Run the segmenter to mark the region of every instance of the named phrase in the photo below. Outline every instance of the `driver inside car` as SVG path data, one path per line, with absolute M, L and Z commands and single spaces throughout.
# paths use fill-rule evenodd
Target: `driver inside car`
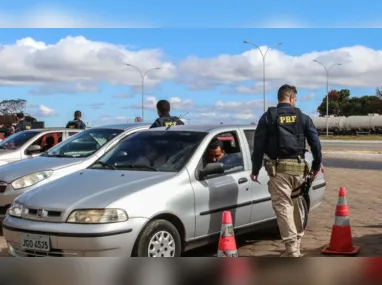
M 209 163 L 214 163 L 216 162 L 223 163 L 225 171 L 230 170 L 234 168 L 241 167 L 242 169 L 243 165 L 243 162 L 241 158 L 240 153 L 227 154 L 224 150 L 224 146 L 222 141 L 218 139 L 213 139 L 207 148 L 206 155 L 206 162 Z

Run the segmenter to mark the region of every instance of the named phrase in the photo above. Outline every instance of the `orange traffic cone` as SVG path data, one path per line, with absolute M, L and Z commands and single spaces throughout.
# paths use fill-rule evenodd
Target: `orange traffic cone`
M 322 253 L 327 254 L 350 255 L 355 255 L 359 253 L 360 247 L 358 246 L 354 246 L 352 242 L 352 236 L 349 218 L 348 208 L 347 204 L 346 195 L 346 189 L 342 186 L 339 191 L 339 195 L 335 213 L 335 222 L 332 228 L 331 238 L 329 246 L 325 247 L 322 251 Z
M 232 218 L 231 212 L 227 211 L 226 210 L 223 214 L 221 232 L 218 247 L 218 257 L 238 257 L 238 255 L 234 233 Z

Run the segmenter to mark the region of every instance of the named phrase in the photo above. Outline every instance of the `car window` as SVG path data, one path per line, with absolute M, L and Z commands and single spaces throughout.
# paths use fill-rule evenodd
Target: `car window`
M 0 149 L 16 150 L 23 146 L 24 144 L 32 138 L 41 133 L 37 131 L 23 131 L 12 135 L 7 138 L 0 143 Z
M 108 142 L 124 131 L 121 129 L 103 129 L 91 129 L 80 132 L 66 140 L 64 142 L 49 150 L 44 156 L 53 157 L 88 157 L 99 149 Z
M 254 144 L 254 140 L 255 130 L 244 130 L 244 131 L 246 138 L 250 151 L 251 155 L 253 152 Z
M 68 135 L 69 137 L 75 135 L 79 133 L 80 132 L 68 132 Z
M 135 134 L 130 137 L 125 139 L 91 166 L 89 168 L 97 168 L 125 170 L 140 171 L 178 172 L 182 169 L 191 157 L 207 133 L 202 132 L 172 131 L 163 131 L 147 132 L 143 131 Z
M 238 136 L 236 131 L 232 131 L 219 134 L 212 139 L 206 149 L 199 165 L 204 168 L 208 163 L 214 163 L 216 162 L 223 163 L 225 171 L 224 173 L 227 174 L 235 172 L 244 170 L 244 165 L 242 152 L 239 141 Z
M 34 153 L 40 153 L 48 151 L 50 149 L 62 141 L 63 133 L 64 132 L 51 132 L 53 133 L 48 133 L 40 137 L 34 141 L 31 145 L 39 145 L 41 148 L 41 150 Z

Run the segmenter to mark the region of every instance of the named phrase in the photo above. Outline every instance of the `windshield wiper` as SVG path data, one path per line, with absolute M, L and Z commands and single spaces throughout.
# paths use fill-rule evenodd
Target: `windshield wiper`
M 48 153 L 42 156 L 51 157 L 62 157 L 67 158 L 71 158 L 75 157 L 72 155 L 58 154 L 52 155 L 54 154 L 48 154 Z
M 131 169 L 147 169 L 153 171 L 159 171 L 158 169 L 150 166 L 139 164 L 119 164 L 119 166 L 116 162 L 115 166 L 118 168 Z
M 117 169 L 114 165 L 101 161 L 99 161 L 95 163 L 96 164 L 94 165 L 99 164 L 107 168 L 114 169 L 112 170 L 117 170 Z

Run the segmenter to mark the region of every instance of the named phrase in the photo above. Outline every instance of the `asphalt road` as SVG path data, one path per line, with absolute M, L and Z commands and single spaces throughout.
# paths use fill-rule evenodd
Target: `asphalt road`
M 382 159 L 374 160 L 375 159 L 369 160 L 363 159 L 345 158 L 325 157 L 325 155 L 324 154 L 323 162 L 325 169 L 326 167 L 335 168 L 349 169 L 368 170 L 382 170 Z
M 323 150 L 346 151 L 354 150 L 361 151 L 382 151 L 382 141 L 331 141 L 321 140 L 321 145 L 322 143 Z

